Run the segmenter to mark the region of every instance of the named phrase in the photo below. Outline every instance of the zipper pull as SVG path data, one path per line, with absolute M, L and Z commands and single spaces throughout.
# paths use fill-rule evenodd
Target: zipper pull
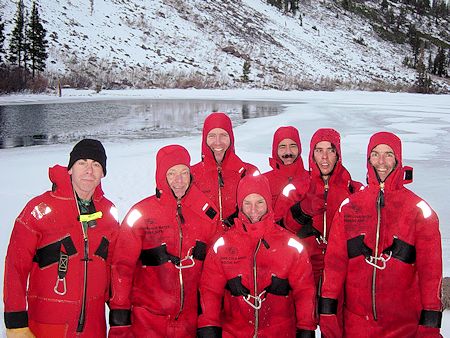
M 184 224 L 185 222 L 184 215 L 183 217 L 181 203 L 178 199 L 177 206 L 177 214 L 180 220 L 181 224 Z
M 384 182 L 381 182 L 380 185 L 380 190 L 378 195 L 377 202 L 378 206 L 383 207 L 385 206 L 384 186 Z
M 328 184 L 328 180 L 327 178 L 324 182 L 324 193 L 325 205 L 327 202 L 327 198 L 329 186 Z
M 218 167 L 218 178 L 219 186 L 222 187 L 224 186 L 224 182 L 221 170 L 221 167 Z

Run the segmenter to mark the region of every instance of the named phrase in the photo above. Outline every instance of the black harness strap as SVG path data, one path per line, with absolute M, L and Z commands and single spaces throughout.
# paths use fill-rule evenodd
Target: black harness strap
M 348 257 L 350 258 L 354 258 L 363 255 L 364 257 L 368 257 L 372 255 L 372 249 L 369 248 L 364 242 L 364 235 L 360 235 L 358 236 L 348 240 L 347 243 L 347 247 Z
M 302 225 L 301 229 L 297 232 L 297 236 L 300 238 L 305 238 L 313 236 L 317 238 L 320 238 L 321 234 L 320 231 L 313 227 L 312 222 L 310 222 L 303 225 Z
M 175 256 L 168 253 L 166 244 L 162 244 L 161 246 L 149 249 L 143 250 L 141 251 L 140 258 L 142 265 L 147 266 L 158 266 L 170 261 L 174 264 L 178 265 L 180 261 L 180 258 Z
M 99 245 L 99 246 L 95 252 L 95 256 L 96 255 L 106 260 L 108 255 L 109 241 L 106 237 L 102 237 L 102 239 Z
M 234 224 L 234 218 L 237 218 L 239 213 L 239 211 L 237 207 L 236 208 L 235 212 L 234 212 L 225 219 L 223 220 L 223 224 L 227 226 L 228 227 L 232 227 Z
M 77 253 L 77 251 L 72 240 L 70 236 L 66 236 L 66 237 L 60 240 L 37 249 L 36 253 L 33 259 L 33 261 L 37 263 L 41 269 L 45 267 L 55 263 L 60 262 L 62 253 L 68 257 L 73 255 Z
M 288 296 L 291 289 L 287 279 L 279 278 L 275 276 L 270 277 L 272 280 L 270 285 L 265 288 L 265 291 L 274 295 L 281 296 Z M 228 280 L 226 285 L 226 289 L 230 291 L 233 296 L 248 296 L 250 293 L 249 289 L 245 287 L 242 283 L 242 279 L 241 275 L 236 277 Z
M 265 289 L 267 293 L 269 293 L 280 296 L 288 296 L 289 293 L 292 288 L 289 284 L 288 279 L 284 279 L 276 277 L 277 276 L 272 276 L 271 279 L 272 279 L 271 284 L 267 287 Z
M 313 223 L 312 217 L 304 212 L 301 207 L 300 202 L 295 203 L 290 209 L 292 216 L 295 220 L 297 222 L 302 225 L 305 225 L 310 224 L 312 227 L 312 221 Z
M 237 277 L 231 279 L 227 281 L 226 288 L 226 289 L 230 291 L 233 296 L 246 296 L 250 294 L 250 290 L 243 286 L 242 281 L 242 277 L 241 276 L 237 276 Z
M 200 241 L 196 241 L 196 245 L 194 247 L 192 254 L 194 259 L 201 260 L 199 261 L 203 261 L 205 260 L 207 251 L 207 247 L 206 243 Z
M 142 250 L 139 258 L 144 266 L 158 266 L 163 264 L 167 262 L 170 262 L 178 266 L 181 260 L 179 257 L 178 257 L 167 252 L 167 246 L 164 242 L 161 246 L 149 249 Z M 207 247 L 205 243 L 200 241 L 196 241 L 196 244 L 193 249 L 192 254 L 193 258 L 202 261 L 205 259 L 206 255 Z
M 416 250 L 415 246 L 409 244 L 397 238 L 394 238 L 393 242 L 394 243 L 382 252 L 388 255 L 391 251 L 392 253 L 392 257 L 393 257 L 405 263 L 409 264 L 413 264 L 416 260 Z

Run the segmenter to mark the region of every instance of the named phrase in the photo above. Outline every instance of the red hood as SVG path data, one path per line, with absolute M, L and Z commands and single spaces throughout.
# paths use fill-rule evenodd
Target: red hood
M 327 141 L 331 143 L 335 146 L 338 157 L 335 167 L 333 172 L 342 166 L 342 160 L 340 140 L 340 134 L 336 130 L 329 128 L 321 128 L 316 131 L 313 135 L 310 142 L 309 163 L 309 169 L 312 176 L 316 176 L 320 177 L 321 173 L 317 165 L 314 160 L 314 149 L 317 143 L 324 141 Z
M 202 159 L 207 159 L 216 162 L 212 150 L 208 146 L 206 142 L 208 133 L 215 128 L 220 128 L 225 130 L 228 134 L 230 138 L 230 145 L 228 149 L 222 162 L 225 162 L 230 152 L 235 153 L 234 142 L 234 136 L 232 127 L 232 123 L 229 117 L 224 113 L 220 112 L 216 112 L 211 114 L 205 119 L 203 128 L 202 137 Z
M 262 175 L 253 176 L 251 175 L 247 175 L 238 183 L 237 194 L 237 200 L 239 211 L 238 219 L 236 223 L 238 227 L 239 231 L 243 231 L 247 233 L 252 237 L 257 238 L 264 238 L 265 233 L 269 231 L 274 225 L 274 215 L 272 207 L 272 197 L 269 184 L 267 178 Z M 259 222 L 251 223 L 247 217 L 241 211 L 244 198 L 253 193 L 257 193 L 264 197 L 267 204 L 267 213 L 263 216 Z M 239 225 L 242 224 L 242 227 Z
M 242 208 L 242 204 L 245 197 L 252 193 L 256 193 L 264 197 L 267 205 L 267 212 L 262 219 L 265 219 L 269 217 L 273 218 L 272 197 L 269 184 L 267 178 L 262 175 L 245 175 L 240 181 L 238 185 L 237 192 L 237 202 L 239 210 L 239 218 L 246 223 L 248 222 L 247 217 L 241 212 Z
M 169 145 L 160 149 L 157 154 L 156 159 L 156 183 L 158 191 L 162 194 L 166 192 L 170 192 L 171 190 L 167 182 L 166 175 L 167 171 L 172 167 L 179 164 L 183 164 L 190 168 L 190 156 L 187 150 L 183 147 L 179 145 Z
M 274 134 L 272 146 L 272 157 L 269 161 L 269 163 L 273 169 L 279 168 L 284 165 L 282 161 L 278 155 L 278 146 L 281 141 L 287 138 L 291 139 L 297 144 L 299 152 L 298 156 L 295 162 L 291 166 L 295 167 L 300 166 L 304 169 L 303 162 L 301 156 L 302 149 L 301 145 L 300 136 L 298 131 L 295 127 L 291 126 L 285 126 L 283 127 L 279 127 Z
M 404 169 L 402 162 L 402 146 L 401 141 L 395 134 L 388 132 L 377 132 L 370 138 L 367 150 L 367 179 L 369 186 L 379 186 L 379 182 L 374 167 L 369 163 L 370 154 L 373 148 L 380 144 L 385 144 L 389 146 L 393 149 L 395 157 L 397 161 L 397 165 L 387 178 L 386 177 L 384 188 L 387 189 L 397 189 L 403 186 L 404 182 L 403 183 Z
M 55 196 L 69 198 L 74 198 L 74 193 L 72 185 L 71 180 L 67 167 L 62 166 L 58 165 L 49 168 L 49 178 L 53 185 L 52 191 Z M 95 201 L 99 200 L 104 194 L 101 187 L 101 182 L 97 187 L 94 192 L 93 199 Z

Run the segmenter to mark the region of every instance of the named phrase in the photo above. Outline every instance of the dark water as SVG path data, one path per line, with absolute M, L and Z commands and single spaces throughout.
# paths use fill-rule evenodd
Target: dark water
M 69 143 L 76 141 L 84 137 L 94 137 L 100 140 L 173 137 L 200 134 L 205 117 L 212 112 L 219 111 L 227 113 L 232 120 L 234 126 L 241 124 L 247 119 L 280 114 L 283 108 L 280 104 L 272 102 L 256 101 L 176 100 L 161 100 L 137 99 L 135 100 L 116 100 L 70 103 L 54 103 L 0 106 L 0 148 L 5 148 L 40 144 Z

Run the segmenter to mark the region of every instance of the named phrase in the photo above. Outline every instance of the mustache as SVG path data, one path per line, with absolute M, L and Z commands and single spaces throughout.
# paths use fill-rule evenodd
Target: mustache
M 295 157 L 294 154 L 287 154 L 280 156 L 284 159 L 293 158 Z

